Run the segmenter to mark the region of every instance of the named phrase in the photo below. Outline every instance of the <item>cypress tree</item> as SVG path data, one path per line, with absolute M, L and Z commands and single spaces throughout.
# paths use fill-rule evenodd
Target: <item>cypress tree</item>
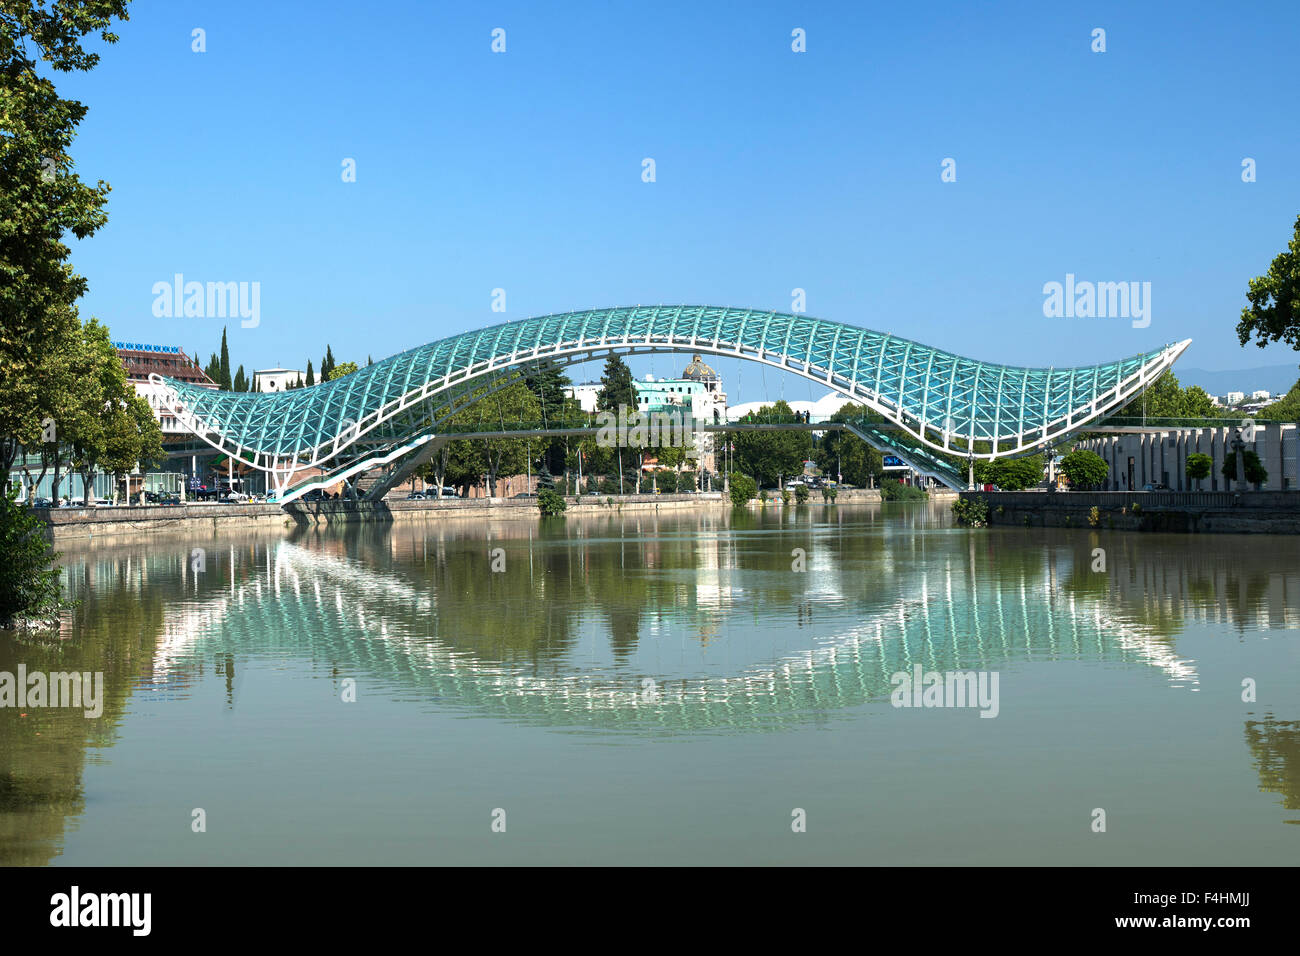
M 221 346 L 220 363 L 220 377 L 218 381 L 219 387 L 223 390 L 230 391 L 232 388 L 232 384 L 229 353 L 227 339 L 226 328 L 223 327 Z
M 306 374 L 305 386 L 312 386 L 315 384 L 315 380 L 312 363 L 309 359 Z M 322 367 L 322 380 L 323 382 L 325 373 Z

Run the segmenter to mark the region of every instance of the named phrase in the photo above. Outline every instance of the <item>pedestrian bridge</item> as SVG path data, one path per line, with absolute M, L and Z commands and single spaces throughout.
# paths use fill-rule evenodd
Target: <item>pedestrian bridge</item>
M 287 502 L 313 488 L 380 467 L 387 476 L 369 491 L 376 498 L 400 482 L 448 439 L 469 436 L 448 431 L 452 416 L 538 367 L 575 365 L 612 354 L 703 353 L 748 360 L 809 379 L 861 402 L 875 417 L 846 425 L 868 442 L 954 487 L 966 486 L 960 469 L 941 456 L 987 459 L 1031 453 L 1115 412 L 1157 379 L 1185 350 L 1190 340 L 1102 365 L 1064 368 L 1025 368 L 980 362 L 887 333 L 803 315 L 749 309 L 684 305 L 623 307 L 556 314 L 502 323 L 418 346 L 325 384 L 274 394 L 221 392 L 154 375 L 150 379 L 169 388 L 171 410 L 182 424 L 211 447 L 266 473 L 276 501 Z M 504 421 L 496 433 L 511 430 Z

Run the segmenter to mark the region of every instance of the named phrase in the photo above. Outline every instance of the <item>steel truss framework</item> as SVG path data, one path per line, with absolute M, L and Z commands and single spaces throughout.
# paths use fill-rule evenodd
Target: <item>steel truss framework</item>
M 932 451 L 988 459 L 1032 452 L 1122 407 L 1168 369 L 1190 343 L 1190 339 L 1115 362 L 1078 368 L 1024 368 L 980 362 L 889 334 L 802 315 L 739 308 L 684 306 L 623 307 L 556 314 L 507 322 L 422 345 L 328 383 L 275 394 L 222 392 L 151 374 L 151 379 L 169 389 L 171 410 L 188 429 L 212 447 L 267 473 L 280 501 L 296 497 L 289 483 L 303 469 L 321 469 L 337 480 L 367 468 L 424 453 L 450 415 L 542 364 L 564 366 L 616 354 L 696 352 L 750 360 L 801 376 L 853 397 Z

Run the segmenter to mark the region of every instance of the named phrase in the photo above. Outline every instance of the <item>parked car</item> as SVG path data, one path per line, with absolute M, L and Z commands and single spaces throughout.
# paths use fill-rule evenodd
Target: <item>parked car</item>
M 406 500 L 425 500 L 427 496 L 422 492 L 412 492 L 406 496 Z
M 29 507 L 34 508 L 48 508 L 52 506 L 51 499 L 44 497 L 32 497 L 29 502 Z
M 426 489 L 424 493 L 425 497 L 429 499 L 446 498 L 460 498 L 459 492 L 451 488 L 445 486 L 439 489 L 431 488 Z
M 535 498 L 538 496 L 534 493 L 522 492 L 516 494 L 511 497 L 514 499 L 520 499 Z
M 326 496 L 322 490 L 318 489 L 314 489 L 302 495 L 300 500 L 307 501 L 317 501 L 324 500 Z
M 1142 490 L 1146 492 L 1159 491 L 1167 491 L 1171 490 L 1166 484 L 1158 482 L 1149 482 L 1144 485 Z

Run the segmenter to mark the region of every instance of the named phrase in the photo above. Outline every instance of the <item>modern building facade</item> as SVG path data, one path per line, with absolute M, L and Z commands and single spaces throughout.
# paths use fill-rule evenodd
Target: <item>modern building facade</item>
M 1233 483 L 1225 479 L 1221 472 L 1226 455 L 1231 454 L 1234 435 L 1239 429 L 1237 423 L 1227 422 L 1222 426 L 1157 430 L 1120 430 L 1090 438 L 1078 445 L 1102 456 L 1110 467 L 1104 490 L 1142 490 L 1146 484 L 1163 484 L 1173 490 L 1233 490 Z M 1259 490 L 1287 491 L 1300 489 L 1300 476 L 1297 472 L 1297 424 L 1269 422 L 1257 424 L 1245 447 L 1256 452 L 1268 474 L 1268 480 Z M 1198 482 L 1186 477 L 1186 461 L 1189 456 L 1196 453 L 1209 455 L 1213 462 L 1210 476 Z

